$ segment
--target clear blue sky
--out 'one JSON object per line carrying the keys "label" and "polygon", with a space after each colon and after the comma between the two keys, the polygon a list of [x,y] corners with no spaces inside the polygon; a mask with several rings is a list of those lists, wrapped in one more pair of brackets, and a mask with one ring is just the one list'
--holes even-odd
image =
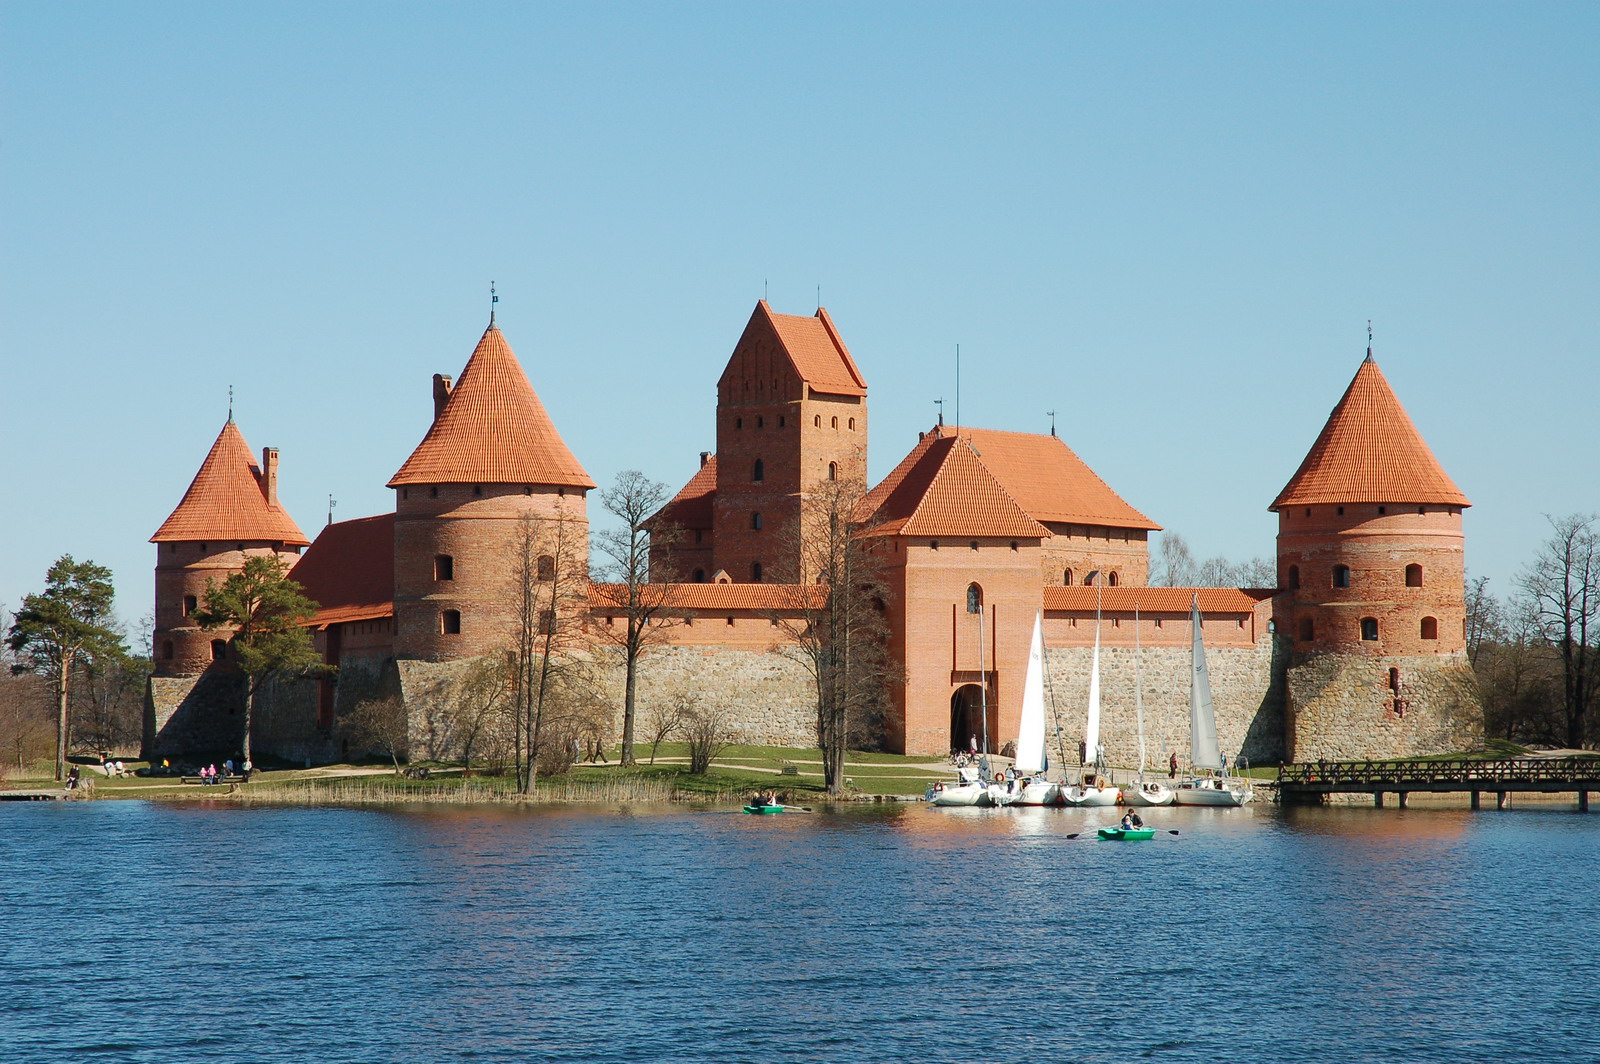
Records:
{"label": "clear blue sky", "polygon": [[1276,518],[1267,511],[1361,361],[1371,318],[1378,361],[1447,471],[1468,495],[1468,567],[1501,593],[1546,532],[1541,514],[1600,508],[1597,225],[1600,5],[1340,4],[18,4],[0,12],[0,447],[4,456],[0,602],[13,609],[63,551],[111,565],[129,619],[151,608],[154,530],[178,501],[226,416],[228,384],[247,440],[283,449],[282,496],[311,536],[335,495],[340,519],[391,510],[386,481],[420,439],[431,415],[430,374],[458,373],[487,321],[489,280],[499,282],[499,321],[569,445],[600,484],[631,467],[677,488],[713,442],[714,383],[765,283],[777,311],[811,314],[818,288],[871,385],[871,472],[885,474],[955,394],[953,348],[961,344],[964,423],[1044,432],[1054,408],[1061,436],[1131,503],[1190,542],[1197,555],[1271,555]]}

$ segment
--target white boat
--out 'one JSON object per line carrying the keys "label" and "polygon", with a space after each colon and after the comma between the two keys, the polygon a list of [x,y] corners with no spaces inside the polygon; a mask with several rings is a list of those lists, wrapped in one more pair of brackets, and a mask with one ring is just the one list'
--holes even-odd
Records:
{"label": "white boat", "polygon": [[976,770],[969,766],[958,769],[958,779],[950,782],[940,781],[931,785],[924,796],[928,804],[940,806],[974,806],[985,803],[990,785],[979,777]]}
{"label": "white boat", "polygon": [[1090,574],[1096,581],[1097,592],[1096,626],[1089,687],[1084,747],[1095,760],[1095,773],[1086,773],[1082,783],[1069,785],[1064,784],[1059,787],[1060,799],[1064,805],[1086,807],[1109,806],[1116,805],[1121,796],[1119,789],[1099,774],[1104,762],[1099,741],[1100,705],[1100,677],[1099,673],[1100,641],[1099,572]]}
{"label": "white boat", "polygon": [[1229,776],[1220,753],[1215,727],[1214,710],[1202,635],[1202,624],[1196,596],[1192,596],[1191,615],[1191,761],[1194,769],[1211,773],[1193,778],[1178,785],[1174,793],[1177,805],[1242,806],[1253,798],[1253,788],[1247,778]]}
{"label": "white boat", "polygon": [[1037,612],[1024,681],[1022,708],[1013,770],[1018,777],[1016,794],[1009,804],[1033,806],[1058,804],[1058,785],[1046,777],[1049,766],[1045,742],[1045,705],[1043,667],[1042,614]]}
{"label": "white boat", "polygon": [[1140,671],[1139,610],[1135,603],[1135,654],[1134,661],[1139,753],[1139,770],[1136,779],[1130,786],[1123,788],[1123,802],[1129,806],[1155,807],[1173,804],[1175,792],[1165,784],[1155,779],[1147,779],[1145,773],[1147,756],[1142,699],[1142,676]]}

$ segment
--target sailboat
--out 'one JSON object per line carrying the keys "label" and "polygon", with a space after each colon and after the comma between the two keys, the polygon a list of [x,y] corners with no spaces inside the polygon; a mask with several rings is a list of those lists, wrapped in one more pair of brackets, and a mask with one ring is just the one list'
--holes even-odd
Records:
{"label": "sailboat", "polygon": [[[1100,706],[1100,608],[1099,571],[1089,574],[1096,582],[1096,597],[1097,601],[1095,639],[1091,664],[1085,737],[1085,749],[1098,770],[1102,762],[1099,740]],[[1085,775],[1083,783],[1059,787],[1060,800],[1066,805],[1087,807],[1116,805],[1121,794],[1115,786],[1109,785],[1096,773]]]}
{"label": "sailboat", "polygon": [[1172,804],[1174,797],[1173,791],[1159,780],[1146,778],[1147,751],[1142,698],[1142,676],[1140,670],[1139,609],[1135,604],[1135,653],[1134,662],[1139,754],[1139,771],[1134,785],[1123,790],[1123,800],[1126,805],[1151,807]]}
{"label": "sailboat", "polygon": [[1213,703],[1203,643],[1201,620],[1196,594],[1191,606],[1191,693],[1190,697],[1191,761],[1195,770],[1211,770],[1211,774],[1196,777],[1179,785],[1175,792],[1175,804],[1237,807],[1246,804],[1254,795],[1248,778],[1228,776],[1221,757],[1216,733]]}
{"label": "sailboat", "polygon": [[1018,792],[1011,805],[1050,805],[1058,802],[1058,786],[1044,776],[1049,766],[1045,745],[1044,672],[1041,612],[1037,612],[1024,683],[1022,709],[1013,771],[1020,777],[1017,783]]}

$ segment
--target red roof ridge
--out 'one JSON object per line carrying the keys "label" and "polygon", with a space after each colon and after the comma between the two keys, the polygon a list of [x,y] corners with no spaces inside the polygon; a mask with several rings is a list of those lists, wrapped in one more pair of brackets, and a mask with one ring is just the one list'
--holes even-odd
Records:
{"label": "red roof ridge", "polygon": [[893,488],[881,497],[867,516],[868,533],[926,536],[973,536],[1048,539],[1050,531],[1030,517],[1003,484],[991,472],[968,441],[944,436],[922,450],[911,468],[895,471],[901,475]]}
{"label": "red roof ridge", "polygon": [[280,542],[288,546],[304,546],[311,543],[279,502],[267,496],[269,486],[248,444],[230,415],[176,508],[150,538],[150,542],[241,540]]}
{"label": "red roof ridge", "polygon": [[1268,509],[1294,505],[1377,502],[1439,504],[1465,507],[1471,505],[1438,462],[1369,352],[1295,473]]}
{"label": "red roof ridge", "polygon": [[662,522],[682,528],[709,528],[712,524],[712,500],[716,490],[716,454],[708,454],[701,466],[679,492],[647,519],[647,524],[654,525]]}
{"label": "red roof ridge", "polygon": [[596,486],[560,436],[523,369],[498,327],[491,322],[422,441],[388,483],[389,488],[412,484],[463,483],[533,484],[590,489]]}
{"label": "red roof ridge", "polygon": [[785,352],[798,377],[814,390],[825,394],[866,395],[866,382],[826,309],[819,306],[814,316],[778,314],[765,300],[761,299],[751,321],[763,316],[769,329]]}

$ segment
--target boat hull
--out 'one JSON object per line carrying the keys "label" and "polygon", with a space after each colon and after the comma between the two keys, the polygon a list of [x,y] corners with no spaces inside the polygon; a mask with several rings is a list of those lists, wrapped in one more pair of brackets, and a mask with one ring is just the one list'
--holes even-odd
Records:
{"label": "boat hull", "polygon": [[1097,831],[1099,839],[1107,841],[1140,841],[1152,839],[1156,831],[1150,828],[1140,829],[1102,828]]}
{"label": "boat hull", "polygon": [[782,805],[774,805],[752,806],[748,805],[743,808],[743,812],[747,814],[762,815],[769,815],[780,814],[784,812],[786,807]]}
{"label": "boat hull", "polygon": [[1063,804],[1078,807],[1103,807],[1116,805],[1120,797],[1120,790],[1115,787],[1094,787],[1071,786],[1060,788],[1060,797]]}
{"label": "boat hull", "polygon": [[1022,806],[1039,806],[1056,805],[1060,803],[1059,787],[1056,783],[1046,780],[1030,780],[1022,785],[1018,797],[1011,804]]}
{"label": "boat hull", "polygon": [[1174,792],[1174,800],[1176,805],[1222,807],[1240,807],[1248,803],[1253,798],[1253,789],[1247,786],[1239,787],[1226,786],[1221,780],[1201,780],[1179,786]]}
{"label": "boat hull", "polygon": [[926,800],[930,805],[954,807],[979,805],[985,798],[986,786],[980,783],[937,784],[926,792]]}
{"label": "boat hull", "polygon": [[1163,783],[1155,782],[1146,782],[1142,784],[1135,784],[1123,790],[1122,795],[1124,804],[1130,806],[1153,807],[1171,805],[1175,798],[1174,791]]}

